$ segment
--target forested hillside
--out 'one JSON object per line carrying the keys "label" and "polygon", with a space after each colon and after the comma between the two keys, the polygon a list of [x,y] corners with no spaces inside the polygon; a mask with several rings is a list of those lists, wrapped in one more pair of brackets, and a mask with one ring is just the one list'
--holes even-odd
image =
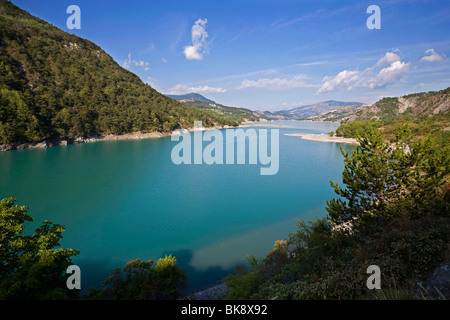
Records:
{"label": "forested hillside", "polygon": [[39,141],[46,139],[58,139],[108,134],[120,134],[133,132],[170,131],[180,127],[193,127],[193,120],[201,120],[204,126],[221,125],[236,125],[234,121],[205,110],[200,110],[180,103],[161,94],[141,81],[139,77],[118,65],[107,53],[94,43],[63,31],[27,13],[6,0],[0,0],[0,143]]}
{"label": "forested hillside", "polygon": [[346,137],[355,138],[363,135],[370,127],[381,131],[386,139],[390,141],[396,141],[398,130],[405,131],[413,137],[420,138],[431,137],[439,147],[449,151],[450,131],[450,117],[449,113],[450,101],[450,87],[444,90],[419,93],[409,95],[401,97],[395,97],[383,98],[370,107],[359,111],[350,116],[336,131],[336,135]]}
{"label": "forested hillside", "polygon": [[450,87],[443,90],[415,93],[403,96],[404,97],[386,97],[378,101],[370,107],[360,111],[349,117],[348,121],[359,120],[395,120],[401,117],[408,117],[411,119],[421,120],[432,117],[436,115],[448,113],[450,106]]}

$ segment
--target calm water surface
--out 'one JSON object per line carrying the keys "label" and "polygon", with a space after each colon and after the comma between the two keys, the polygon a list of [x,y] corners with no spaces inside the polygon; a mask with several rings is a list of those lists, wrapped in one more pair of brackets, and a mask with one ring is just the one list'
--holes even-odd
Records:
{"label": "calm water surface", "polygon": [[287,238],[289,232],[295,231],[298,219],[309,220],[325,216],[326,200],[335,196],[329,181],[341,181],[343,158],[336,143],[308,141],[284,133],[326,133],[337,128],[339,124],[289,121],[270,122],[269,131],[279,125],[280,134],[279,171],[275,176],[260,176],[260,165],[174,165],[171,160],[171,150],[177,144],[169,138],[122,141],[109,141],[56,147],[45,149],[16,151],[0,153],[0,198],[15,197],[19,204],[28,206],[34,222],[25,226],[30,233],[46,219],[67,227],[60,245],[82,251],[72,261],[81,267],[82,287],[98,286],[115,267],[123,267],[127,261],[138,258],[142,260],[157,259],[167,254],[175,255],[181,266],[186,270],[191,289],[196,289],[219,280],[236,266],[245,264],[246,254],[262,257],[273,248],[274,241]]}

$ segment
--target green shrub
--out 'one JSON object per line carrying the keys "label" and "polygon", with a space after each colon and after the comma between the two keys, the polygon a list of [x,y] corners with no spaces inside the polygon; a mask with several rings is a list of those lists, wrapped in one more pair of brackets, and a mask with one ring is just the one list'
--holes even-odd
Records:
{"label": "green shrub", "polygon": [[255,295],[259,289],[260,285],[264,282],[264,277],[263,273],[254,270],[250,271],[245,271],[242,267],[238,267],[234,270],[237,273],[228,275],[224,280],[225,283],[229,289],[229,291],[225,298],[233,300],[248,299],[252,299]]}
{"label": "green shrub", "polygon": [[[327,219],[320,219],[313,222],[299,222],[298,230],[289,236],[289,241],[276,243],[283,245],[274,248],[265,259],[254,263],[248,270],[239,269],[237,273],[227,277],[226,282],[230,289],[228,299],[304,299],[308,300],[327,299],[366,299],[397,298],[402,299],[415,298],[408,293],[417,280],[424,278],[433,267],[450,258],[449,244],[450,236],[450,220],[446,217],[431,217],[416,219],[408,217],[393,218],[388,224],[381,224],[376,228],[357,233],[345,231],[335,231]],[[366,283],[368,278],[367,269],[371,265],[380,266],[382,288],[384,292],[377,294],[367,288]],[[283,260],[279,259],[281,253]]]}
{"label": "green shrub", "polygon": [[382,123],[376,121],[368,120],[359,120],[355,121],[352,121],[345,124],[340,125],[336,130],[336,136],[351,138],[357,138],[364,135],[367,131],[370,128],[374,129],[380,127]]}
{"label": "green shrub", "polygon": [[99,290],[91,288],[87,298],[91,299],[126,300],[170,300],[178,298],[187,287],[187,280],[184,270],[177,266],[175,257],[170,255],[158,260],[155,266],[153,259],[145,262],[138,259],[128,262],[123,269],[117,268],[111,273],[103,283],[104,287]]}
{"label": "green shrub", "polygon": [[62,225],[54,224],[46,220],[30,235],[23,235],[25,223],[33,221],[27,212],[27,207],[15,205],[16,199],[12,198],[0,200],[0,299],[44,300],[49,299],[64,299],[76,297],[78,292],[67,289],[65,272],[72,263],[71,258],[80,252],[73,249],[64,249],[60,247],[60,240],[65,229]]}

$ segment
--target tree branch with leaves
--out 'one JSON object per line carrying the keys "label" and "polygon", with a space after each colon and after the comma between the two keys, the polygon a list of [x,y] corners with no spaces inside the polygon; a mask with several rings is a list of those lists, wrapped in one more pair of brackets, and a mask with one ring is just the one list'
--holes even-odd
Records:
{"label": "tree branch with leaves", "polygon": [[380,223],[396,216],[406,216],[413,217],[431,215],[448,215],[449,204],[447,191],[442,188],[445,182],[445,177],[449,172],[449,154],[436,147],[430,138],[423,140],[413,139],[406,125],[398,130],[395,141],[389,142],[383,138],[382,132],[369,128],[363,137],[358,137],[359,147],[344,152],[341,146],[345,167],[341,177],[346,187],[342,188],[338,183],[331,181],[331,184],[339,198],[327,201],[327,210],[333,223],[338,224],[351,222],[356,225],[363,225],[369,220],[374,219]]}

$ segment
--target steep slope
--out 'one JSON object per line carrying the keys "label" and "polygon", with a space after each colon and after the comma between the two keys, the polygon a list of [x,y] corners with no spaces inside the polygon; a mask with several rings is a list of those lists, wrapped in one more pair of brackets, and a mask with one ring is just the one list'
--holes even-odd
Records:
{"label": "steep slope", "polygon": [[65,32],[22,10],[6,0],[0,0],[0,143],[35,141],[89,136],[107,134],[120,134],[133,132],[168,131],[181,127],[193,127],[193,120],[201,120],[204,126],[221,125],[236,125],[234,121],[211,112],[189,107],[161,94],[140,80],[137,76],[118,65],[110,56],[94,43]]}
{"label": "steep slope", "polygon": [[401,97],[394,97],[384,98],[375,103],[375,104],[357,112],[347,118],[336,131],[336,135],[344,137],[355,138],[367,131],[370,127],[382,131],[384,136],[387,140],[394,141],[400,131],[409,133],[412,137],[419,138],[432,137],[439,147],[449,152],[450,150],[450,115],[449,111],[450,101],[450,88],[442,90],[418,93],[408,95]]}
{"label": "steep slope", "polygon": [[340,122],[348,120],[348,118],[361,111],[369,107],[371,105],[354,105],[350,106],[344,107],[343,108],[336,110],[328,111],[317,114],[306,118],[305,120],[319,121],[323,121]]}
{"label": "steep slope", "polygon": [[348,118],[348,121],[361,120],[394,120],[400,117],[409,117],[412,119],[416,119],[420,118],[425,119],[436,115],[449,113],[448,112],[450,105],[450,87],[443,90],[418,93],[402,96],[404,97],[387,97],[380,100],[370,107],[354,114]]}
{"label": "steep slope", "polygon": [[410,94],[402,97],[386,97],[378,101],[372,105],[357,105],[345,107],[337,110],[328,111],[306,118],[306,120],[322,121],[349,122],[359,120],[392,121],[401,118],[412,120],[422,120],[439,115],[443,115],[448,114],[448,110],[450,105],[450,88],[442,90]]}

